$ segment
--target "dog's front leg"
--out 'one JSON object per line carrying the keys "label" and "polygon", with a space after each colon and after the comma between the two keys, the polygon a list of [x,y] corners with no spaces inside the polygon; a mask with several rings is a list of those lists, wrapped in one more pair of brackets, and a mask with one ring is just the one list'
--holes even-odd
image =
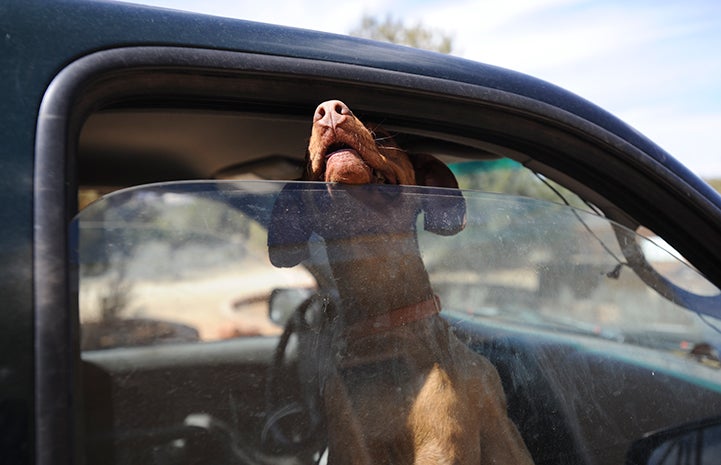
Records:
{"label": "dog's front leg", "polygon": [[366,447],[362,428],[358,421],[344,381],[335,373],[327,381],[324,387],[325,412],[329,415],[327,419],[328,431],[328,464],[333,465],[374,465]]}
{"label": "dog's front leg", "polygon": [[415,455],[413,459],[413,465],[479,465],[481,461],[479,438],[480,417],[459,393],[456,388],[457,382],[446,370],[435,364],[429,372],[422,387],[418,393],[412,407],[409,418],[409,425],[413,435]]}

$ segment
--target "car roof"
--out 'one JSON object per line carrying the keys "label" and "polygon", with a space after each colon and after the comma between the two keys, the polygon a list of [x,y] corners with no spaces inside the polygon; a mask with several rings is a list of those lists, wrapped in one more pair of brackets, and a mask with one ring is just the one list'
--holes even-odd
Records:
{"label": "car roof", "polygon": [[[521,73],[452,56],[397,45],[340,35],[185,12],[148,6],[102,1],[69,0],[38,3],[10,0],[4,6],[4,29],[12,40],[32,45],[37,39],[35,25],[46,23],[52,18],[51,28],[42,37],[43,47],[32,47],[35,53],[41,53],[40,61],[70,60],[87,53],[109,47],[136,45],[175,45],[203,47],[301,58],[389,70],[470,84],[502,92],[512,97],[527,98],[579,117],[591,124],[611,132],[641,150],[647,157],[678,176],[708,197],[714,197],[715,193],[669,154],[638,132],[611,114],[582,98],[555,85]],[[721,200],[715,198],[716,205],[721,207]],[[22,46],[14,50],[22,53]]]}

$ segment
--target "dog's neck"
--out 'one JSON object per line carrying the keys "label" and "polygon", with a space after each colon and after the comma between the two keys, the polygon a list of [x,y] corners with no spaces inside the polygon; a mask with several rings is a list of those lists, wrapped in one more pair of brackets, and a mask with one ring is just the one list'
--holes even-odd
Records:
{"label": "dog's neck", "polygon": [[326,243],[327,251],[340,299],[341,313],[345,325],[351,325],[432,299],[433,293],[426,270],[420,255],[414,230],[404,233],[395,233],[391,235],[376,235]]}
{"label": "dog's neck", "polygon": [[411,324],[418,321],[438,315],[441,309],[439,296],[435,295],[428,299],[408,306],[396,308],[387,313],[370,317],[364,320],[352,324],[346,327],[344,333],[345,337],[352,340],[374,335],[380,333]]}

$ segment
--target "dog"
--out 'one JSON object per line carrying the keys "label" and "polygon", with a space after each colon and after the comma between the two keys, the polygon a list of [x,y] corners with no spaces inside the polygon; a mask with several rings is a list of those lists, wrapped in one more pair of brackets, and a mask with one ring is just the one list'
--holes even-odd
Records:
{"label": "dog", "polygon": [[[433,156],[406,154],[386,133],[362,123],[342,101],[334,100],[321,103],[315,111],[308,148],[305,180],[329,183],[313,189],[288,184],[275,201],[268,234],[269,257],[273,266],[292,267],[302,262],[319,270],[322,266],[318,250],[323,249],[328,260],[329,285],[335,287],[337,304],[327,311],[320,328],[322,339],[314,359],[328,434],[328,463],[332,465],[411,464],[532,464],[532,459],[515,425],[507,416],[505,394],[495,367],[456,338],[446,321],[439,316],[440,300],[434,293],[421,256],[416,235],[416,220],[422,212],[424,229],[443,236],[459,233],[465,226],[465,202],[451,169]],[[431,186],[437,195],[415,195],[411,186]]]}

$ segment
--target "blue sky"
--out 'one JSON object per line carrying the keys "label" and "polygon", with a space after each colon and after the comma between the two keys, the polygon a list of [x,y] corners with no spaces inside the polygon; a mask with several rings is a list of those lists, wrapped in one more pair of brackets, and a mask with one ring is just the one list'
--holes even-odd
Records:
{"label": "blue sky", "polygon": [[702,177],[721,177],[721,0],[494,0],[353,0],[312,2],[303,0],[134,0],[140,3],[345,34],[356,25],[364,13],[382,17],[389,14],[410,24],[419,22],[453,36],[455,55],[523,72],[559,85],[605,108],[649,137]]}

